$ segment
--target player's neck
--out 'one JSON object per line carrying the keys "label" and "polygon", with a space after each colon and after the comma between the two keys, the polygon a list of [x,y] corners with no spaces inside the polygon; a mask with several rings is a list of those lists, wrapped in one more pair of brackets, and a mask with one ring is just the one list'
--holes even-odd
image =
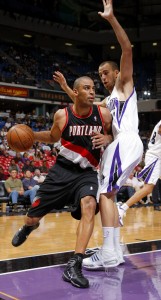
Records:
{"label": "player's neck", "polygon": [[78,106],[74,104],[73,106],[73,110],[74,114],[80,116],[81,117],[82,116],[83,117],[88,116],[91,112],[92,108],[90,107],[78,107]]}

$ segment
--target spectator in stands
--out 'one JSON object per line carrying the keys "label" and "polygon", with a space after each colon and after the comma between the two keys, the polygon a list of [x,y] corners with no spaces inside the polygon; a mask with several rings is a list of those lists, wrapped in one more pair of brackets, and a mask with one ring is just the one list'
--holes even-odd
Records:
{"label": "spectator in stands", "polygon": [[36,149],[33,148],[29,149],[28,154],[28,159],[31,161],[35,159],[35,150]]}
{"label": "spectator in stands", "polygon": [[14,158],[16,156],[16,152],[13,150],[9,148],[7,151],[10,157],[11,156]]}
{"label": "spectator in stands", "polygon": [[2,129],[5,125],[5,120],[4,119],[0,119],[0,129]]}
{"label": "spectator in stands", "polygon": [[50,151],[50,156],[55,156],[55,158],[58,154],[58,153],[57,149],[53,146],[51,152]]}
{"label": "spectator in stands", "polygon": [[24,173],[25,171],[30,169],[30,161],[31,160],[27,159],[24,164],[22,168],[22,172]]}
{"label": "spectator in stands", "polygon": [[22,163],[25,164],[28,159],[29,161],[28,157],[28,153],[26,152],[25,151],[22,157]]}
{"label": "spectator in stands", "polygon": [[47,174],[49,170],[49,167],[47,166],[47,162],[48,161],[44,160],[42,165],[40,169],[41,173]]}
{"label": "spectator in stands", "polygon": [[42,147],[43,151],[47,150],[48,151],[52,150],[51,149],[51,147],[47,144],[43,144]]}
{"label": "spectator in stands", "polygon": [[6,148],[6,143],[2,138],[2,142],[0,143],[0,147],[1,155],[3,155],[4,151],[8,150]]}
{"label": "spectator in stands", "polygon": [[8,118],[5,124],[5,128],[6,126],[8,132],[9,128],[12,126],[12,122],[11,124],[10,118]]}
{"label": "spectator in stands", "polygon": [[1,130],[1,137],[6,137],[7,133],[7,131],[8,131],[6,127],[3,127]]}
{"label": "spectator in stands", "polygon": [[1,150],[1,147],[0,149],[0,155],[1,155],[7,158],[8,156],[9,158],[9,154],[7,150],[5,149],[6,150]]}
{"label": "spectator in stands", "polygon": [[16,213],[17,209],[17,204],[19,196],[23,195],[24,193],[23,185],[21,180],[17,178],[18,173],[17,169],[13,166],[11,170],[10,168],[10,176],[5,182],[5,187],[8,193],[9,193],[9,197],[12,202],[14,206],[13,205],[13,209]]}
{"label": "spectator in stands", "polygon": [[17,170],[18,174],[20,172],[20,168],[19,167],[17,163],[16,165],[15,159],[11,159],[11,160],[8,170],[10,174],[10,170],[11,171],[13,167]]}
{"label": "spectator in stands", "polygon": [[35,169],[34,175],[33,179],[36,180],[40,185],[43,181],[44,183],[45,177],[45,176],[41,174],[40,169]]}
{"label": "spectator in stands", "polygon": [[36,169],[34,160],[33,160],[31,161],[30,162],[29,169],[33,174],[35,172],[35,168]]}
{"label": "spectator in stands", "polygon": [[44,156],[42,150],[36,149],[35,154],[35,159],[36,161],[43,160]]}
{"label": "spectator in stands", "polygon": [[31,203],[32,203],[37,191],[39,188],[39,186],[38,181],[34,180],[32,174],[30,170],[26,170],[24,175],[24,179],[22,181],[23,186],[24,190],[24,197],[28,197],[29,195],[30,199]]}
{"label": "spectator in stands", "polygon": [[17,164],[22,163],[22,156],[20,152],[16,152],[16,157],[15,155],[14,159],[16,163]]}
{"label": "spectator in stands", "polygon": [[2,166],[0,166],[0,181],[5,181],[8,177],[5,173],[4,175],[4,170]]}

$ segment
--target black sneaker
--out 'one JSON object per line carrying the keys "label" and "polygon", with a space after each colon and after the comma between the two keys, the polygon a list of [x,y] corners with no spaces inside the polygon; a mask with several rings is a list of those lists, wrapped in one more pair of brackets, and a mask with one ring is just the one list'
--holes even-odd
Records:
{"label": "black sneaker", "polygon": [[70,282],[73,286],[80,288],[87,288],[89,287],[89,283],[88,279],[85,278],[82,273],[82,258],[79,256],[75,256],[69,260],[65,269],[62,277],[64,281]]}
{"label": "black sneaker", "polygon": [[24,243],[27,238],[31,232],[39,227],[39,223],[35,224],[37,225],[29,226],[25,225],[17,231],[12,240],[12,245],[16,247],[19,246]]}

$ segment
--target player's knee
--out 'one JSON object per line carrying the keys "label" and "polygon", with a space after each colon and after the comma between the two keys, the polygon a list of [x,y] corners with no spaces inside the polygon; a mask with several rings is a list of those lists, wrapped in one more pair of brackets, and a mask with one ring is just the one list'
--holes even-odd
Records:
{"label": "player's knee", "polygon": [[85,198],[81,199],[81,208],[82,214],[89,214],[93,215],[95,214],[96,206],[96,202],[95,198],[91,196],[86,196],[88,197],[83,197]]}
{"label": "player's knee", "polygon": [[34,217],[30,217],[26,216],[25,220],[25,224],[29,226],[32,226],[38,223],[40,219],[41,218]]}

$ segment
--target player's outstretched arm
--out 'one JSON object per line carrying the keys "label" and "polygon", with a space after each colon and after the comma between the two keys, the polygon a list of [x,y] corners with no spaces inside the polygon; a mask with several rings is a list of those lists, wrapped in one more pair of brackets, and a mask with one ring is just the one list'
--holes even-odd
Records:
{"label": "player's outstretched arm", "polygon": [[98,12],[99,15],[110,23],[114,31],[118,41],[121,47],[122,51],[121,59],[120,64],[120,74],[119,76],[123,85],[130,81],[133,83],[132,75],[133,73],[132,51],[132,49],[130,41],[125,31],[119,23],[115,16],[113,12],[113,7],[112,0],[103,0],[104,12]]}
{"label": "player's outstretched arm", "polygon": [[66,80],[64,76],[61,72],[57,71],[55,71],[53,75],[53,78],[55,82],[59,83],[59,84],[63,91],[65,91],[72,101],[75,102],[75,96],[73,91],[68,85]]}
{"label": "player's outstretched arm", "polygon": [[46,131],[34,132],[34,141],[42,142],[47,143],[54,143],[60,140],[63,128],[64,128],[66,122],[66,118],[65,109],[60,109],[55,113],[54,117],[54,121],[52,127],[50,131]]}
{"label": "player's outstretched arm", "polygon": [[[75,102],[75,95],[73,91],[68,85],[66,80],[64,76],[61,72],[57,71],[53,74],[53,78],[55,82],[59,83],[60,87],[61,85],[62,90],[66,92],[72,101]],[[105,107],[106,105],[104,101],[100,102],[94,102],[95,105],[99,105],[100,106]]]}
{"label": "player's outstretched arm", "polygon": [[52,143],[56,142],[54,138],[52,137],[51,132],[52,131],[41,131],[39,132],[34,132],[34,142],[50,143],[52,144]]}

